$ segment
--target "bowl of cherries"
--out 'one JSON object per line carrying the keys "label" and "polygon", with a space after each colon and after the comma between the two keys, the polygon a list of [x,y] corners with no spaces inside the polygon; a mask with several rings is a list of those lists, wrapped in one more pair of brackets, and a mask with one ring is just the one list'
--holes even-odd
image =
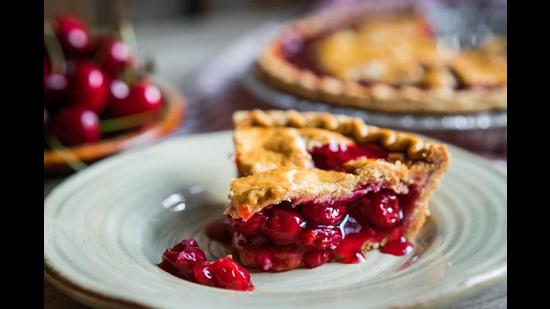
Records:
{"label": "bowl of cherries", "polygon": [[116,30],[103,33],[93,33],[85,23],[76,17],[69,15],[61,15],[45,21],[44,31],[44,167],[46,172],[80,169],[88,163],[93,162],[136,145],[158,140],[171,133],[179,127],[185,112],[185,102],[182,96],[170,86],[154,77],[146,65],[137,62],[135,38],[131,25],[123,22],[116,26]]}

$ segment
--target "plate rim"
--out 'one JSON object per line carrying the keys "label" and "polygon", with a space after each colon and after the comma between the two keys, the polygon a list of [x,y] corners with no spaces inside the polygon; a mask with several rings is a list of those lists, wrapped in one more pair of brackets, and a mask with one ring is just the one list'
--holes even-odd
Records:
{"label": "plate rim", "polygon": [[[474,295],[499,284],[507,281],[507,259],[501,265],[471,277],[460,280],[456,283],[450,283],[444,290],[437,293],[403,306],[398,306],[395,308],[412,308],[420,306],[432,306],[448,304],[454,301]],[[56,269],[44,254],[44,278],[50,283],[66,295],[82,303],[93,307],[110,308],[149,308],[149,305],[128,299],[122,296],[107,295],[79,284],[71,280],[68,275]],[[113,161],[121,160],[125,157],[132,156],[144,151],[151,151],[152,148],[161,147],[171,143],[181,143],[189,140],[228,135],[232,136],[233,130],[216,131],[173,137],[156,144],[141,148],[132,148],[109,157],[78,173],[71,175],[54,188],[44,199],[44,209],[53,196],[60,194],[70,184],[82,177],[91,177],[86,175],[94,172]],[[502,178],[507,179],[507,175],[491,164],[489,160],[472,152],[453,145],[447,144],[451,151],[476,161]],[[467,280],[475,280],[473,284],[466,285]],[[236,291],[225,291],[231,293],[241,293]]]}

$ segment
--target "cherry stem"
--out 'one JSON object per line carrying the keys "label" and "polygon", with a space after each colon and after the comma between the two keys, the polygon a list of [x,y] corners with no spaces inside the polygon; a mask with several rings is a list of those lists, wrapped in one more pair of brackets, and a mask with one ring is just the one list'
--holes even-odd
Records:
{"label": "cherry stem", "polygon": [[128,116],[102,120],[100,125],[102,133],[105,133],[121,131],[141,126],[150,123],[152,118],[157,115],[158,111],[154,111],[150,112],[146,112],[132,115]]}
{"label": "cherry stem", "polygon": [[87,166],[87,165],[76,157],[69,148],[65,147],[55,135],[51,134],[46,137],[46,142],[51,149],[55,152],[59,154],[62,158],[73,170],[77,172],[81,170]]}
{"label": "cherry stem", "polygon": [[121,21],[118,25],[118,31],[121,39],[130,49],[133,54],[137,56],[137,40],[135,32],[133,27],[131,23],[127,21]]}
{"label": "cherry stem", "polygon": [[[131,53],[137,58],[137,51],[138,49],[137,44],[137,40],[135,32],[133,27],[131,23],[127,21],[120,21],[117,26],[118,35],[123,43],[129,47]],[[130,66],[123,71],[121,75],[121,79],[129,85],[131,85],[138,79],[134,71],[134,69]]]}
{"label": "cherry stem", "polygon": [[50,21],[44,20],[44,41],[49,58],[51,63],[52,71],[59,74],[66,74],[66,64],[64,54],[60,43],[55,33],[52,25]]}
{"label": "cherry stem", "polygon": [[129,66],[124,69],[120,75],[120,79],[126,83],[128,85],[133,85],[134,83],[137,79],[137,77],[135,73],[133,68]]}

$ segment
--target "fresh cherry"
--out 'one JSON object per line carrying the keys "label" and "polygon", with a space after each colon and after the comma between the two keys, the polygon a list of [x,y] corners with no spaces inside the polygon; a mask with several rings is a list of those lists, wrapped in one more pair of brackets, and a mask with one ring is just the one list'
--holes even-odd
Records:
{"label": "fresh cherry", "polygon": [[289,209],[274,208],[271,216],[267,221],[265,227],[266,228],[267,236],[275,242],[282,245],[294,243],[298,238],[302,229],[301,226],[303,222],[303,219],[297,211]]}
{"label": "fresh cherry", "polygon": [[80,105],[68,106],[62,110],[53,118],[51,132],[60,140],[63,145],[70,146],[99,141],[101,137],[101,135],[99,119],[96,113],[85,106]]}
{"label": "fresh cherry", "polygon": [[332,205],[328,203],[308,203],[303,205],[302,212],[303,216],[310,224],[321,225],[336,225],[341,222],[347,213],[347,209],[345,205],[337,205],[339,204]]}
{"label": "fresh cherry", "polygon": [[115,100],[111,102],[109,110],[110,115],[114,117],[121,117],[136,114],[156,111],[160,109],[162,104],[162,95],[158,87],[146,80],[143,80],[132,86],[127,97],[120,100]]}
{"label": "fresh cherry", "polygon": [[120,79],[113,79],[110,81],[109,88],[109,106],[117,104],[120,104],[120,102],[127,99],[130,93],[130,89],[127,83],[124,81]]}
{"label": "fresh cherry", "polygon": [[314,268],[326,263],[330,260],[331,256],[330,252],[328,251],[312,251],[304,254],[303,259],[303,261],[306,267],[310,268]]}
{"label": "fresh cherry", "polygon": [[108,38],[101,41],[97,54],[97,59],[101,62],[104,69],[111,77],[118,77],[123,70],[128,67],[132,59],[129,47],[125,43],[118,39]]}
{"label": "fresh cherry", "polygon": [[72,100],[89,108],[97,113],[101,113],[104,109],[106,107],[109,93],[107,77],[98,66],[91,62],[84,61],[77,64],[74,74],[72,84]]}
{"label": "fresh cherry", "polygon": [[233,226],[236,231],[246,236],[253,236],[260,232],[261,228],[268,219],[266,215],[262,212],[255,214],[250,218],[246,221],[239,219],[233,220]]}
{"label": "fresh cherry", "polygon": [[56,111],[62,107],[67,105],[69,101],[69,88],[70,90],[69,80],[66,75],[49,72],[45,73],[44,86],[44,104],[46,108],[50,111]]}
{"label": "fresh cherry", "polygon": [[80,20],[74,16],[66,15],[62,15],[54,18],[54,28],[58,39],[67,56],[83,57],[89,55],[92,48],[92,40],[89,28]]}
{"label": "fresh cherry", "polygon": [[391,190],[381,190],[377,192],[370,193],[364,198],[359,201],[356,205],[358,213],[366,220],[377,227],[384,229],[388,229],[397,225],[403,219],[403,214],[399,205],[399,201],[396,195]]}
{"label": "fresh cherry", "polygon": [[319,227],[317,228],[307,229],[302,232],[300,236],[303,245],[307,248],[321,250],[334,249],[341,243],[343,239],[343,235],[340,229],[336,227]]}

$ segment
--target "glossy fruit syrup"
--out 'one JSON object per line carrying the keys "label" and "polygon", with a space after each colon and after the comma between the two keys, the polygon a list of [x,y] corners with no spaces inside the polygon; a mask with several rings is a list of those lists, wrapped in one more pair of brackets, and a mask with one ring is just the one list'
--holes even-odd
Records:
{"label": "glossy fruit syrup", "polygon": [[229,256],[224,257],[214,261],[208,261],[204,253],[200,248],[195,240],[191,239],[184,239],[173,247],[166,250],[163,255],[161,263],[158,266],[162,269],[176,276],[189,281],[209,286],[242,291],[253,291],[254,288],[250,280],[250,275],[248,271],[236,262]]}

